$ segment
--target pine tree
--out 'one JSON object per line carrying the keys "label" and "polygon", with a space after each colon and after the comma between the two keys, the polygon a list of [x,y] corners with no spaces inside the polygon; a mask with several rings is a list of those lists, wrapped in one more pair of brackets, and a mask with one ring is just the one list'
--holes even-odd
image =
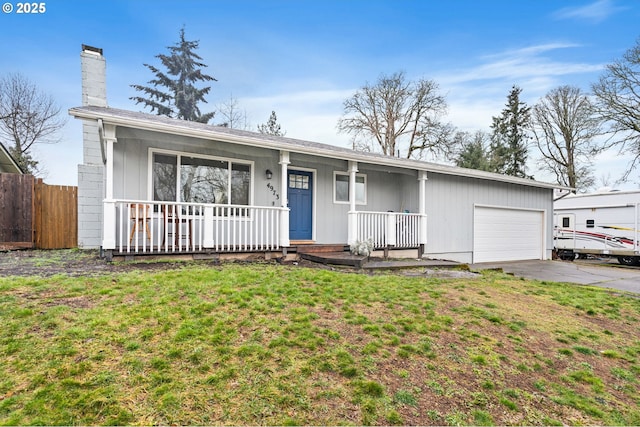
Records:
{"label": "pine tree", "polygon": [[265,124],[258,125],[258,131],[263,134],[278,136],[283,136],[287,133],[281,130],[281,126],[277,122],[277,117],[275,112],[273,110],[267,123]]}
{"label": "pine tree", "polygon": [[485,133],[481,131],[477,131],[474,135],[467,132],[460,132],[455,135],[454,140],[454,144],[461,147],[454,160],[456,165],[456,166],[466,168],[488,171],[490,168],[486,144],[487,137]]}
{"label": "pine tree", "polygon": [[131,97],[137,104],[141,103],[159,115],[205,123],[209,122],[213,118],[214,112],[202,114],[198,106],[200,102],[207,102],[204,97],[209,93],[211,86],[199,88],[195,85],[200,82],[217,81],[214,77],[204,74],[201,69],[207,66],[202,62],[202,58],[194,52],[199,47],[199,41],[191,41],[185,40],[184,27],[180,31],[180,41],[173,46],[168,47],[170,54],[166,55],[162,54],[156,55],[166,69],[165,73],[153,65],[143,64],[154,73],[155,77],[147,83],[151,86],[135,85],[130,86],[144,95]]}
{"label": "pine tree", "polygon": [[495,172],[525,178],[531,178],[526,172],[526,164],[530,137],[529,132],[531,121],[530,109],[519,97],[522,89],[514,85],[509,93],[507,103],[500,116],[493,118],[490,150],[491,156],[490,169]]}

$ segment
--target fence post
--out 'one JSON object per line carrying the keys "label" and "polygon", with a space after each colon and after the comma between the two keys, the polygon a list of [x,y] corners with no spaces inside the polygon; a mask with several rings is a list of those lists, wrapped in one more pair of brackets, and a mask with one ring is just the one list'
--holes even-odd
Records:
{"label": "fence post", "polygon": [[32,199],[32,221],[33,247],[37,249],[42,249],[43,245],[44,221],[42,195],[44,188],[44,184],[41,178],[34,179],[31,187]]}

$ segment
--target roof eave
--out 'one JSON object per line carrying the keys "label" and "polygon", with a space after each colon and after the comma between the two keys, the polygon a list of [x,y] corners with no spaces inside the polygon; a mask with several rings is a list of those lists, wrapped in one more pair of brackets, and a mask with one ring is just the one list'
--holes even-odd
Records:
{"label": "roof eave", "polygon": [[96,111],[80,107],[70,109],[69,114],[78,119],[89,119],[93,120],[102,119],[104,123],[120,126],[156,132],[160,131],[177,135],[206,139],[213,139],[225,142],[251,146],[258,146],[262,147],[330,158],[337,158],[365,163],[372,163],[386,166],[474,178],[551,189],[571,190],[568,187],[526,179],[477,170],[443,165],[416,160],[382,156],[372,156],[371,154],[354,151],[348,152],[326,148],[291,144],[257,137],[219,132],[214,129],[193,128],[181,125],[180,120],[158,122],[136,117],[126,117],[112,113],[107,109]]}
{"label": "roof eave", "polygon": [[[16,173],[23,174],[25,173],[13,157],[2,143],[0,143],[0,164],[5,165],[3,166],[8,166],[16,172],[8,172],[11,173]],[[8,161],[2,162],[2,158],[4,158]]]}

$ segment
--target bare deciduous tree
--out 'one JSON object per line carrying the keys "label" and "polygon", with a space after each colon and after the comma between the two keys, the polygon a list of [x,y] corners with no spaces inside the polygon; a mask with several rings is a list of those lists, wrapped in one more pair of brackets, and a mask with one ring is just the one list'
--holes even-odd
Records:
{"label": "bare deciduous tree", "polygon": [[439,120],[447,111],[446,99],[440,94],[438,86],[434,81],[421,79],[416,82],[407,81],[404,73],[399,72],[389,76],[382,75],[375,85],[366,85],[344,102],[344,114],[338,123],[338,131],[353,134],[353,147],[360,147],[364,141],[367,145],[377,145],[384,155],[396,155],[401,149],[406,152],[406,157],[420,157],[426,152],[436,155],[446,154],[449,148],[447,142],[453,129]]}
{"label": "bare deciduous tree", "polygon": [[249,130],[251,126],[249,125],[247,117],[246,110],[240,109],[238,99],[230,95],[229,100],[223,102],[217,106],[219,116],[223,121],[217,125],[234,129]]}
{"label": "bare deciduous tree", "polygon": [[615,141],[610,145],[619,147],[620,151],[633,156],[622,179],[627,179],[630,173],[640,162],[640,38],[635,46],[628,50],[621,59],[608,65],[603,75],[599,78],[598,82],[592,85],[592,90],[595,97],[595,105],[601,118],[611,126],[611,130],[614,134]]}
{"label": "bare deciduous tree", "polygon": [[595,184],[595,178],[591,167],[593,157],[604,149],[604,144],[599,144],[593,139],[601,134],[600,120],[595,114],[588,97],[579,88],[565,85],[549,91],[533,108],[532,121],[533,138],[542,155],[541,168],[554,174],[559,184],[582,190],[586,190]]}
{"label": "bare deciduous tree", "polygon": [[32,157],[32,149],[35,144],[50,144],[59,142],[57,135],[58,131],[65,125],[66,119],[60,116],[60,108],[51,96],[42,92],[26,78],[19,74],[10,74],[0,80],[0,136],[8,142],[8,149],[18,164],[25,172],[35,174],[39,171],[38,166],[39,162]]}

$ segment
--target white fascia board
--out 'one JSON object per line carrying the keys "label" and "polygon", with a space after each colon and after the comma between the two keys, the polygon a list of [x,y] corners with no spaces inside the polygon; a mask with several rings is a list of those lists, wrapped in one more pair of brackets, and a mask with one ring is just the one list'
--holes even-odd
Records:
{"label": "white fascia board", "polygon": [[[24,174],[24,172],[2,143],[0,143],[0,163],[9,169],[9,173],[13,173]],[[13,169],[13,172],[10,170]]]}

